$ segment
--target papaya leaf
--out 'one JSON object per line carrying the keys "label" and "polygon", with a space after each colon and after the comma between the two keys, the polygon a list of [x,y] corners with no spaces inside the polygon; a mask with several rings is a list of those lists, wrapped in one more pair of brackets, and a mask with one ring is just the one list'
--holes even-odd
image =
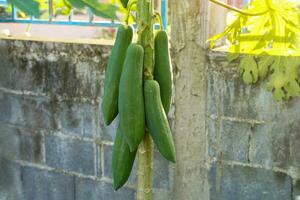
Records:
{"label": "papaya leaf", "polygon": [[297,80],[299,80],[299,76],[298,72],[300,64],[299,62],[299,58],[298,58],[293,57],[286,60],[286,68],[285,70],[286,78],[288,81],[287,86],[286,84],[285,89],[287,92],[287,97],[289,98],[295,96],[300,96],[300,86]]}
{"label": "papaya leaf", "polygon": [[65,0],[68,2],[74,7],[78,9],[83,9],[87,6],[86,5],[83,1],[79,0]]}
{"label": "papaya leaf", "polygon": [[281,89],[275,89],[274,92],[274,96],[275,100],[279,101],[285,99],[286,97],[286,96],[283,90]]}
{"label": "papaya leaf", "polygon": [[258,72],[259,78],[264,79],[267,75],[269,71],[269,68],[274,61],[274,57],[270,56],[264,56],[260,58],[258,62]]}
{"label": "papaya leaf", "polygon": [[248,56],[241,59],[240,66],[239,65],[242,75],[243,73],[243,79],[246,84],[252,84],[257,82],[258,80],[258,69],[257,64],[253,56]]}
{"label": "papaya leaf", "polygon": [[117,19],[117,17],[116,13],[118,9],[115,5],[107,3],[99,3],[98,0],[67,0],[70,4],[76,8],[81,9],[88,7],[93,13],[94,14],[101,17],[112,19],[112,20]]}
{"label": "papaya leaf", "polygon": [[249,13],[262,13],[258,16],[245,16],[242,14],[237,14],[237,18],[219,35],[211,37],[209,41],[213,44],[215,44],[217,40],[223,37],[227,37],[230,43],[231,43],[229,49],[231,53],[252,54],[257,55],[266,52],[270,55],[281,56],[300,56],[300,47],[297,47],[296,42],[292,37],[300,36],[300,10],[295,3],[290,3],[286,0],[272,1],[267,2],[260,0],[254,0],[242,11]]}
{"label": "papaya leaf", "polygon": [[39,3],[35,0],[25,0],[27,1],[21,0],[8,0],[8,3],[12,4],[12,3],[21,11],[27,14],[28,15],[33,16],[37,18],[41,15],[39,8]]}
{"label": "papaya leaf", "polygon": [[283,89],[287,82],[285,75],[282,73],[276,73],[271,76],[271,79],[267,85],[267,89],[270,91],[273,91],[274,98],[277,100],[279,100],[286,99],[287,97],[283,90]]}
{"label": "papaya leaf", "polygon": [[291,80],[285,87],[285,89],[287,92],[287,98],[294,97],[299,97],[300,95],[300,87],[299,83],[295,80]]}
{"label": "papaya leaf", "polygon": [[121,3],[124,8],[128,8],[127,7],[129,0],[121,0]]}
{"label": "papaya leaf", "polygon": [[228,62],[232,62],[238,59],[240,55],[241,54],[235,53],[229,53],[227,56],[227,60]]}

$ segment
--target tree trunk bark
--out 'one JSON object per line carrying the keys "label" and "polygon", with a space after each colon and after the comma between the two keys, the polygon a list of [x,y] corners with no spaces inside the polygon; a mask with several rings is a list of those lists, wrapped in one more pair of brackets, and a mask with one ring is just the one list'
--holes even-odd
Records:
{"label": "tree trunk bark", "polygon": [[209,187],[207,181],[207,165],[206,132],[206,67],[206,56],[205,44],[208,34],[207,24],[208,14],[208,4],[207,0],[172,0],[171,7],[171,42],[172,46],[175,77],[175,126],[174,131],[175,139],[175,143],[177,151],[177,163],[175,167],[174,190],[172,199],[177,200],[205,200],[209,199]]}

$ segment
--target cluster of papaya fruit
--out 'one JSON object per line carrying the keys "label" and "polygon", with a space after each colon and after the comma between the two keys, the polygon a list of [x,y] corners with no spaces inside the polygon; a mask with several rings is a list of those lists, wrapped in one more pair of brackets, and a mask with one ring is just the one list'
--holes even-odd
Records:
{"label": "cluster of papaya fruit", "polygon": [[129,178],[139,145],[143,140],[146,130],[149,132],[160,153],[168,160],[172,162],[176,161],[175,148],[170,127],[167,118],[171,103],[172,89],[172,70],[169,52],[168,39],[167,33],[162,30],[158,31],[155,37],[155,46],[154,50],[155,54],[153,78],[144,78],[144,50],[142,46],[136,43],[132,43],[133,33],[133,28],[128,25],[123,25],[118,28],[117,36],[108,63],[104,85],[104,94],[102,100],[102,109],[105,122],[108,126],[119,114],[119,123],[113,148],[112,163],[113,178],[115,191],[123,186]]}

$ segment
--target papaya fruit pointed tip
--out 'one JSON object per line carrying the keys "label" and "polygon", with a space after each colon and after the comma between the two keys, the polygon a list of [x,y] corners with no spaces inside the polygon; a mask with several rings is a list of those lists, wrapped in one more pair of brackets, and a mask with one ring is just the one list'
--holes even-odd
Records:
{"label": "papaya fruit pointed tip", "polygon": [[114,191],[115,191],[119,190],[122,186],[123,185],[114,180],[113,185]]}
{"label": "papaya fruit pointed tip", "polygon": [[116,192],[118,190],[127,182],[121,179],[123,178],[120,178],[114,174],[113,175],[113,187]]}
{"label": "papaya fruit pointed tip", "polygon": [[113,120],[108,119],[105,115],[103,117],[105,125],[108,126],[112,123]]}
{"label": "papaya fruit pointed tip", "polygon": [[176,155],[174,154],[170,154],[172,155],[167,155],[163,156],[166,157],[164,158],[171,162],[175,164],[177,159],[176,160]]}
{"label": "papaya fruit pointed tip", "polygon": [[106,119],[104,117],[104,122],[106,126],[109,126],[110,124],[110,122]]}
{"label": "papaya fruit pointed tip", "polygon": [[176,160],[177,160],[175,156],[173,157],[172,158],[170,161],[175,164],[176,164]]}

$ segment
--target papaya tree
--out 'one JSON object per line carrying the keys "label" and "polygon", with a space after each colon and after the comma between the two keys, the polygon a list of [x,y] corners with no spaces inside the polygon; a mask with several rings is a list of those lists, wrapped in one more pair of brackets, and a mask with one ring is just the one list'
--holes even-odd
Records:
{"label": "papaya tree", "polygon": [[[110,125],[114,119],[119,115],[119,123],[113,148],[112,165],[114,188],[116,191],[125,184],[130,176],[134,161],[138,154],[138,168],[137,199],[142,200],[147,200],[152,199],[153,148],[154,144],[164,158],[172,162],[176,162],[175,148],[170,127],[167,118],[171,103],[172,89],[172,74],[168,43],[168,38],[167,33],[163,30],[161,17],[159,13],[154,10],[154,0],[142,0],[134,1],[122,0],[122,5],[128,10],[125,19],[125,23],[118,28],[117,37],[108,62],[104,87],[104,94],[102,100],[102,108],[105,124]],[[137,37],[133,37],[134,33],[132,26],[128,23],[132,7],[136,7],[136,15],[135,20],[137,27]],[[154,35],[154,25],[156,21],[160,22],[160,30]],[[134,42],[133,38],[138,38]]]}

